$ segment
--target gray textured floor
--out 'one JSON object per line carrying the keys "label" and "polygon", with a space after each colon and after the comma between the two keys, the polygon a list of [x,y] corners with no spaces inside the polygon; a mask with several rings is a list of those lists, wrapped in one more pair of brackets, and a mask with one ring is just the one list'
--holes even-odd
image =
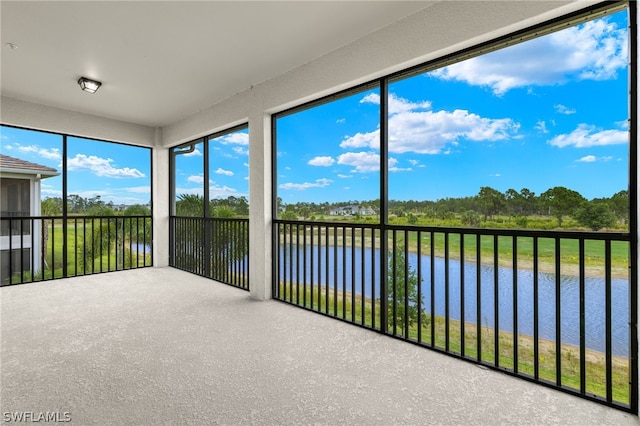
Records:
{"label": "gray textured floor", "polygon": [[637,417],[473,365],[275,301],[261,302],[249,300],[248,293],[170,268],[150,268],[1,289],[1,421],[6,420],[6,412],[69,412],[73,424],[368,424],[383,425],[410,424],[639,424]]}

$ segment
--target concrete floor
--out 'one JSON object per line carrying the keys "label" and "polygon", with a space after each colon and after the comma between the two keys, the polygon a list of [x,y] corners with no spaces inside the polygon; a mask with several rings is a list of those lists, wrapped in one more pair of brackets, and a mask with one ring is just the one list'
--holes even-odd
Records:
{"label": "concrete floor", "polygon": [[365,424],[369,425],[430,424],[586,424],[639,425],[638,417],[518,379],[281,303],[251,301],[247,292],[170,268],[143,269],[1,288],[1,389],[0,412],[5,423],[9,413],[28,412],[34,418],[50,412],[75,424],[260,424]]}

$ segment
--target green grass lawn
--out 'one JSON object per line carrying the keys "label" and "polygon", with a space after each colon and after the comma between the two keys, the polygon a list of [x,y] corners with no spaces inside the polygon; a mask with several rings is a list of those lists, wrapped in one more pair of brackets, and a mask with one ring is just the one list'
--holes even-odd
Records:
{"label": "green grass lawn", "polygon": [[[422,329],[418,330],[417,324],[410,324],[406,331],[401,327],[389,327],[388,333],[461,356],[485,363],[495,365],[497,356],[499,367],[525,376],[534,377],[535,370],[534,341],[532,336],[518,335],[517,346],[517,369],[516,371],[514,348],[516,346],[513,333],[500,331],[498,335],[498,351],[495,350],[495,331],[492,327],[482,326],[478,329],[477,324],[465,323],[463,335],[461,321],[449,319],[447,336],[445,318],[423,314]],[[278,289],[278,298],[338,318],[380,330],[380,302],[350,294],[343,295],[342,291],[318,286],[304,288],[299,286],[280,283]],[[556,384],[560,380],[562,386],[580,391],[580,363],[578,347],[564,344],[560,346],[560,365],[557,369],[556,342],[538,339],[538,379]],[[586,393],[606,398],[606,354],[586,349],[585,364]],[[624,357],[612,357],[612,400],[622,404],[630,405],[630,360]],[[480,334],[480,349],[478,349],[478,330]]]}
{"label": "green grass lawn", "polygon": [[84,227],[81,223],[76,227],[72,221],[67,227],[66,248],[63,244],[64,240],[62,221],[56,221],[53,227],[49,226],[46,261],[47,267],[43,272],[43,279],[63,277],[63,250],[66,249],[67,257],[67,276],[72,276],[119,270],[151,265],[151,253],[143,254],[130,249],[129,237],[120,235],[119,237],[112,236],[113,245],[107,247],[107,235],[103,237],[105,242],[101,250],[96,247],[96,255],[92,256],[90,245],[93,227],[90,221]]}

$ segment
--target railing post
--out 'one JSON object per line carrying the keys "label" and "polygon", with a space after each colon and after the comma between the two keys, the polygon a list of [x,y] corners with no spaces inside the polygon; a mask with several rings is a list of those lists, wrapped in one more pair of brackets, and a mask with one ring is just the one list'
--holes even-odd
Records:
{"label": "railing post", "polygon": [[380,140],[380,218],[379,220],[381,233],[380,240],[381,245],[380,250],[380,281],[381,285],[380,292],[380,330],[385,334],[388,330],[388,282],[388,275],[387,271],[388,257],[388,237],[387,233],[388,221],[388,84],[386,79],[380,79]]}
{"label": "railing post", "polygon": [[630,354],[631,364],[630,385],[631,389],[630,396],[631,411],[638,415],[640,393],[638,372],[640,360],[638,356],[638,288],[638,258],[640,251],[638,247],[639,238],[638,219],[638,160],[638,121],[639,117],[638,112],[637,68],[638,54],[638,8],[635,1],[628,2],[629,14],[629,94],[629,181],[630,221],[629,225],[630,235],[630,260],[629,264],[630,294]]}
{"label": "railing post", "polygon": [[[62,267],[63,271],[62,273],[63,277],[68,277],[67,264],[67,217],[68,213],[67,208],[68,184],[67,173],[67,157],[68,153],[67,144],[67,135],[65,134],[62,141],[62,168],[63,172],[62,181],[62,255]],[[52,259],[52,266],[51,264],[52,271],[55,271],[55,266]],[[56,222],[52,221],[52,235],[55,231],[53,224]]]}

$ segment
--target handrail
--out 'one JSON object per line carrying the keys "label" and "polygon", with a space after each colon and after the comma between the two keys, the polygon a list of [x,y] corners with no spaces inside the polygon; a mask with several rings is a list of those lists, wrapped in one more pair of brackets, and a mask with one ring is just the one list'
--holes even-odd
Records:
{"label": "handrail", "polygon": [[[631,317],[636,300],[630,300],[631,277],[629,265],[631,234],[622,232],[593,232],[434,227],[282,220],[274,220],[274,278],[272,292],[275,299],[459,358],[627,411],[632,411],[633,377],[637,377],[632,330],[638,319]],[[386,245],[388,252],[379,251]]]}

